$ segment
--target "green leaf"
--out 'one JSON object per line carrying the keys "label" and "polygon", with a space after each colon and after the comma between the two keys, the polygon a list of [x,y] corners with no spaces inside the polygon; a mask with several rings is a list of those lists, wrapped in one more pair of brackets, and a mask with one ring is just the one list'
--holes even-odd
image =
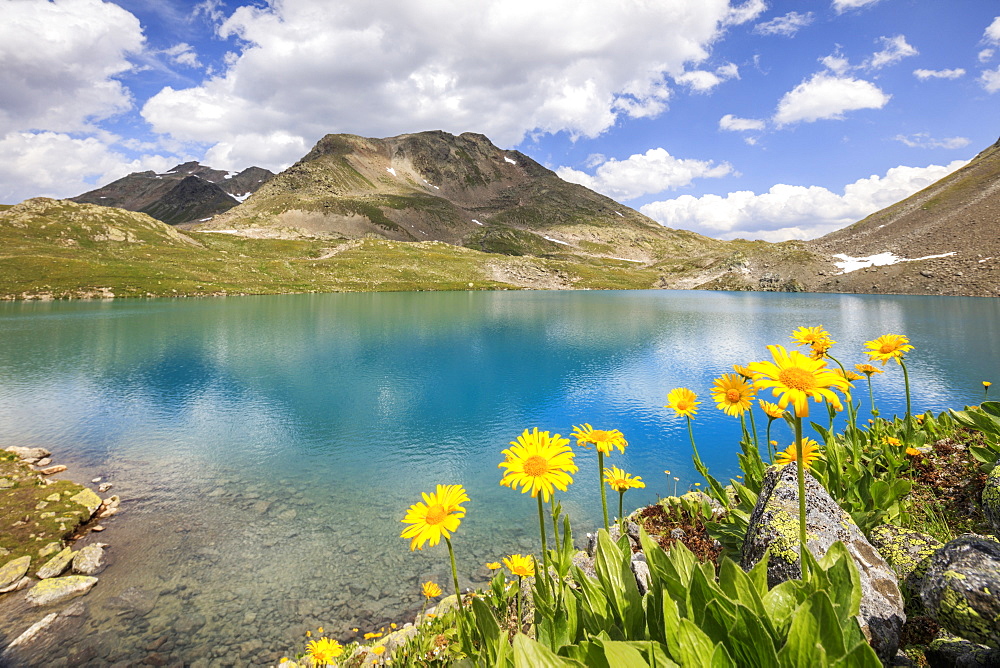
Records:
{"label": "green leaf", "polygon": [[713,668],[737,668],[737,665],[732,658],[723,643],[719,642],[715,647],[711,658],[710,665]]}
{"label": "green leaf", "polygon": [[840,658],[847,653],[842,623],[838,616],[828,595],[823,591],[818,591],[810,599],[811,611],[816,620],[818,631],[819,641],[829,658]]}
{"label": "green leaf", "polygon": [[523,634],[519,633],[513,639],[514,668],[562,668],[579,666],[584,667],[583,663],[572,659],[561,657],[547,648]]}
{"label": "green leaf", "polygon": [[709,667],[711,663],[711,658],[714,652],[714,645],[706,634],[689,619],[681,619],[677,630],[678,655],[671,652],[681,665],[687,668]]}
{"label": "green leaf", "polygon": [[499,650],[499,643],[507,644],[506,634],[502,632],[492,609],[478,597],[474,597],[472,601],[472,608],[480,640],[490,662],[496,664],[495,660]]}
{"label": "green leaf", "polygon": [[863,642],[848,651],[846,655],[838,659],[830,661],[830,668],[881,668],[882,664],[875,652],[867,642]]}
{"label": "green leaf", "polygon": [[819,643],[819,630],[817,621],[811,612],[811,607],[808,600],[797,607],[791,617],[791,623],[785,644],[778,653],[779,665],[791,668],[797,668],[807,666],[822,666],[825,662],[825,655],[822,647]]}
{"label": "green leaf", "polygon": [[757,615],[746,606],[738,605],[736,609],[736,620],[732,627],[729,645],[732,654],[738,665],[745,666],[776,666],[778,662],[775,641],[775,635],[771,621],[765,616]]}
{"label": "green leaf", "polygon": [[634,666],[649,666],[642,654],[629,643],[620,641],[602,640],[595,643],[601,645],[604,651],[604,656],[609,668],[630,668]]}

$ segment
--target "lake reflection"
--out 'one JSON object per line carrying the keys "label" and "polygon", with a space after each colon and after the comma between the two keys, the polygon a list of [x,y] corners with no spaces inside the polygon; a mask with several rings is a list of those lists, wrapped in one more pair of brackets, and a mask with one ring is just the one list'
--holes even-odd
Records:
{"label": "lake reflection", "polygon": [[[712,380],[735,364],[764,359],[766,343],[790,344],[789,333],[800,325],[823,325],[839,343],[833,351],[846,363],[863,362],[862,343],[884,333],[906,333],[915,347],[909,362],[914,408],[940,410],[981,400],[982,380],[1000,380],[1000,307],[995,299],[663,291],[347,294],[189,300],[0,304],[0,445],[48,446],[81,482],[101,475],[124,498],[124,510],[100,537],[114,561],[86,599],[87,611],[21,659],[30,665],[64,655],[71,666],[143,660],[152,651],[172,660],[218,665],[267,664],[301,649],[304,630],[322,625],[342,640],[412,614],[420,606],[420,581],[450,582],[443,547],[412,554],[399,536],[404,509],[437,483],[463,483],[472,500],[454,546],[468,587],[484,581],[483,562],[537,547],[533,500],[498,486],[500,451],[526,427],[567,433],[583,422],[624,431],[631,446],[609,461],[643,477],[648,487],[626,495],[631,507],[652,501],[695,482],[685,424],[663,408],[668,390],[684,384],[704,400],[694,426],[700,452],[715,476],[735,476],[738,422],[716,410],[707,395]],[[593,528],[600,511],[593,452],[579,452],[582,481],[563,497],[578,535]],[[872,380],[882,413],[903,411],[902,375],[894,365]],[[42,616],[38,611],[14,615],[0,611],[0,632],[9,640]],[[860,383],[861,415],[868,416],[867,388]],[[53,647],[72,632],[72,649]],[[783,443],[791,437],[775,424],[775,434]]]}

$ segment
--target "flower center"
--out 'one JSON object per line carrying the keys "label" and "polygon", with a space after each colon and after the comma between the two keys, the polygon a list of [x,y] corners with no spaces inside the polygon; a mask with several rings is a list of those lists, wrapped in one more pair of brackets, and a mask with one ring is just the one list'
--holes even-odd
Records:
{"label": "flower center", "polygon": [[726,394],[726,398],[729,403],[738,403],[742,399],[742,395],[738,390],[734,389],[729,389]]}
{"label": "flower center", "polygon": [[887,354],[895,351],[895,346],[889,343],[885,343],[881,346],[880,351],[883,354]]}
{"label": "flower center", "polygon": [[604,442],[610,440],[608,431],[603,430],[593,430],[590,434],[590,440],[595,443]]}
{"label": "flower center", "polygon": [[689,410],[691,406],[690,402],[684,399],[682,399],[677,402],[677,410],[681,412]]}
{"label": "flower center", "polygon": [[542,476],[547,473],[549,468],[547,459],[539,455],[535,455],[525,460],[523,466],[524,473],[529,476],[536,477]]}
{"label": "flower center", "polygon": [[790,367],[782,370],[779,375],[779,380],[787,387],[802,391],[809,391],[814,389],[817,385],[815,376],[810,372],[804,369],[796,367]]}
{"label": "flower center", "polygon": [[434,525],[441,523],[448,514],[446,508],[440,504],[436,504],[429,507],[425,519],[425,524]]}

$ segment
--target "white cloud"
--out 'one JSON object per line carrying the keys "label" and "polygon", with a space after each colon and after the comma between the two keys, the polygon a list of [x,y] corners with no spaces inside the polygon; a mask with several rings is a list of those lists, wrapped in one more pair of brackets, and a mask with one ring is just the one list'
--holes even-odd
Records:
{"label": "white cloud", "polygon": [[839,53],[834,53],[820,59],[820,62],[829,70],[834,74],[839,76],[844,75],[851,69],[848,59]]}
{"label": "white cloud", "polygon": [[803,14],[793,11],[785,15],[776,17],[768,21],[757,24],[753,30],[754,33],[764,35],[773,35],[792,36],[804,27],[810,25],[814,20],[814,16],[813,12],[808,12]]}
{"label": "white cloud", "polygon": [[814,238],[840,228],[910,196],[964,165],[968,161],[956,160],[945,166],[933,165],[923,168],[901,166],[889,169],[884,176],[874,175],[847,185],[841,195],[822,187],[776,184],[766,193],[758,194],[748,191],[733,192],[723,197],[716,195],[693,196],[685,195],[669,200],[651,203],[641,207],[641,212],[670,227],[686,229],[721,238],[760,238],[771,241]]}
{"label": "white cloud", "polygon": [[1000,45],[1000,16],[997,16],[993,21],[986,29],[984,33],[984,40],[988,42]]}
{"label": "white cloud", "polygon": [[[515,145],[529,132],[566,132],[572,136],[598,136],[624,117],[650,117],[663,112],[670,94],[666,82],[705,61],[726,23],[750,20],[764,8],[759,0],[741,5],[734,14],[727,0],[678,0],[668,3],[610,3],[605,0],[483,0],[472,10],[461,0],[415,3],[402,0],[345,0],[332,5],[324,0],[286,0],[264,6],[241,6],[220,26],[220,37],[239,37],[243,46],[224,72],[188,89],[165,88],[146,103],[141,113],[157,130],[185,141],[220,142],[237,149],[237,134],[252,134],[267,138],[276,127],[310,144],[327,132],[347,131],[370,136],[385,136],[427,128],[482,132],[501,145]],[[708,74],[721,78],[729,74],[717,70]]]}
{"label": "white cloud", "polygon": [[689,86],[694,92],[708,92],[721,83],[726,80],[739,78],[739,74],[738,67],[732,63],[728,63],[719,67],[713,72],[702,70],[689,71],[675,77],[674,78],[677,83]]}
{"label": "white cloud", "polygon": [[873,5],[880,0],[833,0],[832,6],[837,13],[842,13],[851,10],[861,8],[866,6]]}
{"label": "white cloud", "polygon": [[86,130],[91,122],[129,109],[133,105],[129,93],[115,77],[133,67],[125,56],[142,51],[144,39],[139,22],[133,15],[113,4],[94,0],[65,0],[61,2],[3,2],[3,19],[0,23],[0,116],[0,137],[10,132],[32,129],[63,131]]}
{"label": "white cloud", "polygon": [[966,70],[959,68],[953,69],[935,70],[921,69],[917,69],[913,71],[914,76],[921,80],[926,80],[931,78],[954,79],[960,78],[966,74]]}
{"label": "white cloud", "polygon": [[15,203],[31,197],[44,196],[63,198],[79,195],[134,171],[153,170],[162,172],[179,161],[176,156],[165,157],[160,155],[146,156],[141,160],[129,160],[109,148],[108,144],[94,137],[75,138],[63,133],[45,132],[10,132],[0,139],[0,203]]}
{"label": "white cloud", "polygon": [[744,4],[731,8],[728,15],[722,22],[726,25],[737,25],[745,23],[755,19],[768,8],[764,0],[748,0]]}
{"label": "white cloud", "polygon": [[978,58],[979,62],[983,63],[987,62],[992,59],[995,53],[995,49],[982,49],[978,54]]}
{"label": "white cloud", "polygon": [[189,67],[195,68],[201,66],[194,48],[190,44],[184,43],[180,43],[162,52],[169,57],[172,62]]}
{"label": "white cloud", "polygon": [[761,119],[755,119],[739,118],[731,114],[727,114],[719,120],[719,129],[729,131],[759,131],[765,128],[765,121]]}
{"label": "white cloud", "polygon": [[906,57],[918,55],[917,49],[908,43],[903,35],[899,35],[890,38],[883,36],[878,39],[885,47],[880,51],[875,53],[861,66],[870,69],[877,69],[894,64]]}
{"label": "white cloud", "polygon": [[1000,90],[1000,66],[995,70],[987,70],[983,71],[980,77],[980,83],[987,92],[994,93]]}
{"label": "white cloud", "polygon": [[798,122],[812,122],[822,119],[842,119],[845,112],[862,109],[881,109],[891,98],[871,82],[844,76],[833,76],[822,71],[797,86],[780,100],[773,120],[780,126]]}
{"label": "white cloud", "polygon": [[712,161],[676,158],[662,148],[649,149],[645,154],[636,154],[623,161],[611,159],[599,165],[593,175],[567,167],[559,167],[555,172],[565,180],[580,184],[610,197],[626,200],[688,185],[696,178],[717,178],[732,173],[732,166],[725,162],[717,165]]}
{"label": "white cloud", "polygon": [[912,148],[939,148],[952,149],[963,148],[971,143],[970,139],[963,137],[952,137],[940,139],[934,139],[927,133],[917,133],[909,136],[903,135],[898,135],[893,138]]}

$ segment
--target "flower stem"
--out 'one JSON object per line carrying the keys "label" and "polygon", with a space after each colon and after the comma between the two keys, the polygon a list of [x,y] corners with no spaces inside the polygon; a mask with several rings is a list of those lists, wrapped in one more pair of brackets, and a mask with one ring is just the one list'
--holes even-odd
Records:
{"label": "flower stem", "polygon": [[518,575],[518,590],[516,603],[517,613],[517,629],[518,633],[523,632],[522,602],[522,576]]}
{"label": "flower stem", "polygon": [[902,357],[898,357],[897,360],[902,368],[904,379],[906,398],[906,418],[909,419],[911,415],[911,406],[910,387],[907,369]]}
{"label": "flower stem", "polygon": [[686,415],[689,437],[691,442],[695,460],[698,464],[702,464],[696,447],[694,438],[693,434],[693,430],[692,423],[690,415]]}
{"label": "flower stem", "polygon": [[465,643],[464,638],[464,618],[465,614],[463,604],[461,592],[459,586],[456,563],[453,548],[450,538],[445,538],[449,550],[450,560],[453,579],[458,605],[458,624],[459,640],[463,647]]}
{"label": "flower stem", "polygon": [[538,506],[539,522],[541,541],[541,550],[543,566],[541,577],[536,575],[537,579],[543,582],[547,582],[548,572],[547,544],[542,497],[540,493],[537,497]]}
{"label": "flower stem", "polygon": [[754,445],[759,449],[759,443],[753,410],[752,406],[749,410],[750,417],[751,431]]}
{"label": "flower stem", "polygon": [[557,553],[561,551],[558,521],[555,511],[556,502],[554,496],[551,499],[551,515],[553,523],[554,542],[554,546]]}
{"label": "flower stem", "polygon": [[769,462],[773,463],[775,457],[773,448],[771,444],[770,434],[771,430],[771,426],[775,419],[768,416],[768,422],[766,430],[766,436],[769,459]]}
{"label": "flower stem", "polygon": [[623,505],[624,489],[619,492],[619,520],[621,533],[624,535],[626,533],[625,522],[623,511]]}
{"label": "flower stem", "polygon": [[868,373],[867,378],[871,405],[871,409],[873,416],[877,416],[878,414],[875,407],[872,388],[871,375]]}
{"label": "flower stem", "polygon": [[807,547],[806,514],[805,486],[803,452],[804,448],[801,417],[795,416],[796,469],[798,490],[799,514],[800,560],[801,579],[805,580],[807,573],[805,554]]}
{"label": "flower stem", "polygon": [[606,491],[604,487],[603,468],[604,453],[598,450],[598,462],[599,484],[601,492],[601,498],[605,531],[609,531],[609,520],[606,497]]}

